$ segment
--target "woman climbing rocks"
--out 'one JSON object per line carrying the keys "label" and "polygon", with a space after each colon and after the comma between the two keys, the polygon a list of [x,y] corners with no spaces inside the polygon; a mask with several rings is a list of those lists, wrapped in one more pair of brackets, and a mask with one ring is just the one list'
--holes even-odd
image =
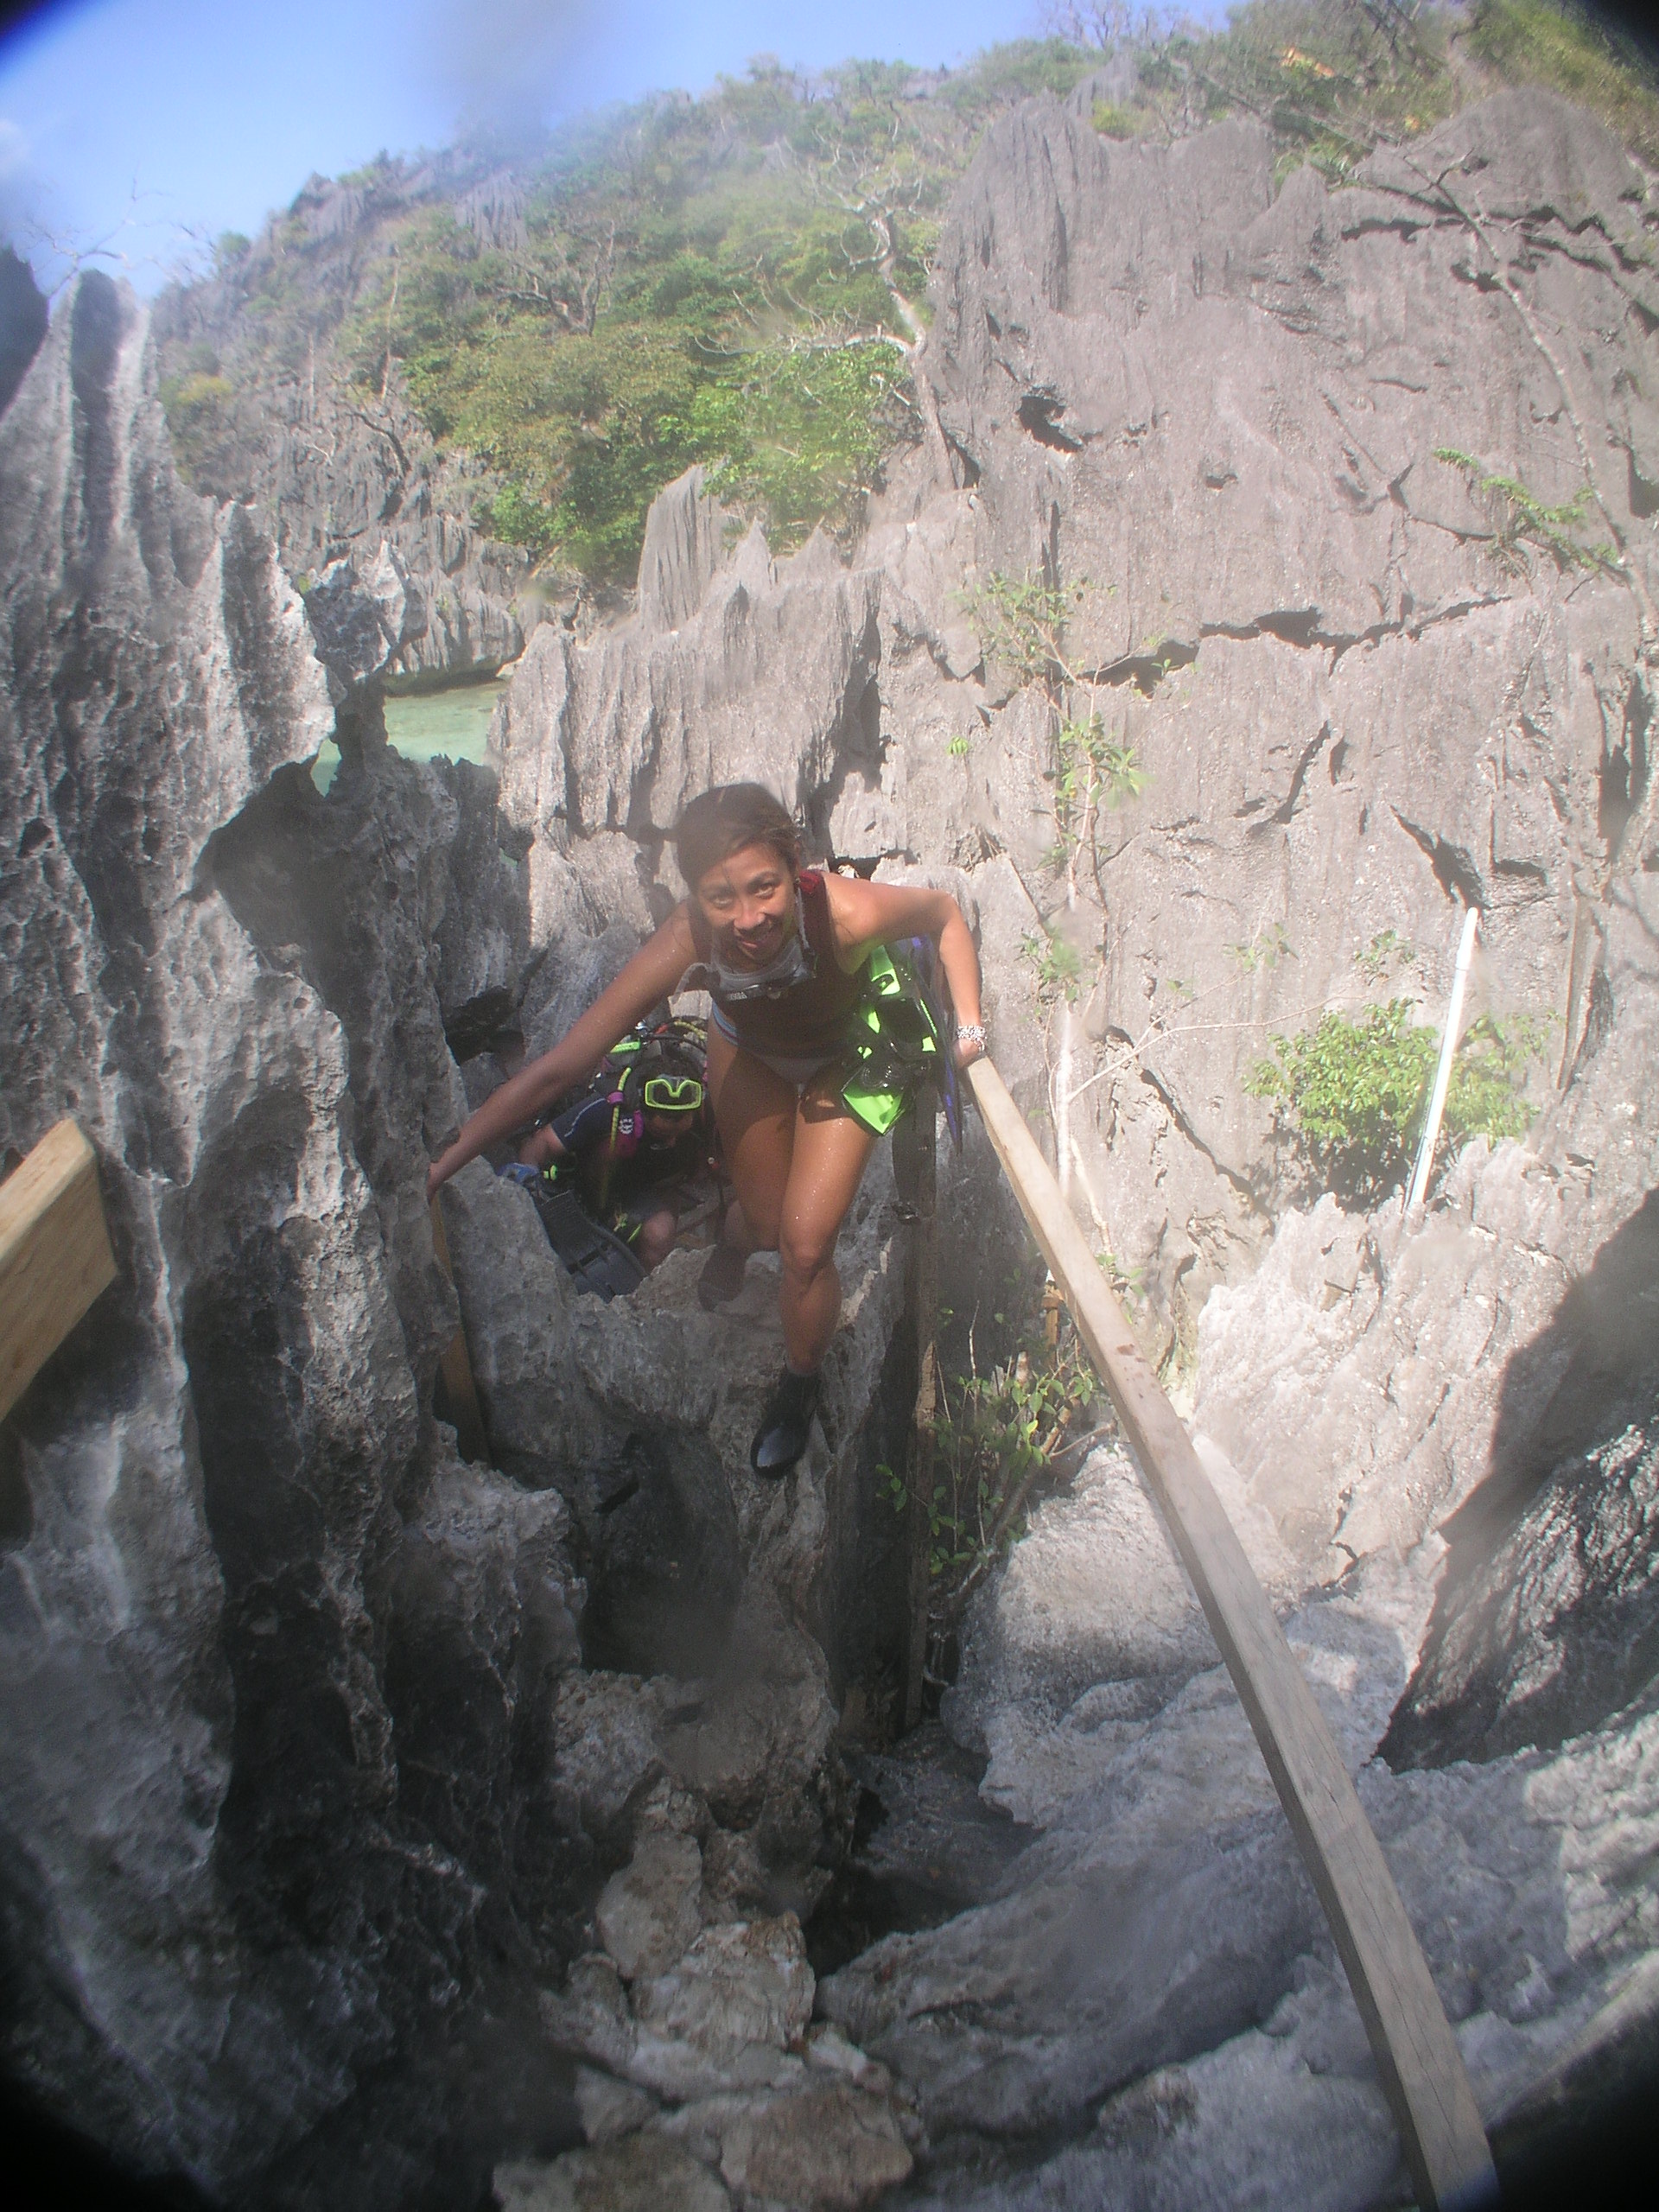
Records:
{"label": "woman climbing rocks", "polygon": [[556,1046],[509,1080],[474,1113],[429,1174],[429,1197],[478,1153],[527,1125],[588,1076],[632,1027],[701,966],[714,1001],[707,1067],[726,1164],[738,1193],[698,1285],[702,1304],[711,1308],[735,1298],[751,1252],[777,1249],[782,1260],[781,1315],[787,1363],[753,1442],[751,1463],[760,1475],[781,1477],[804,1452],[817,1397],[819,1369],[838,1321],[842,1292],[833,1258],[839,1230],[862,1176],[880,1119],[848,1103],[858,1098],[854,1046],[868,1031],[872,965],[884,948],[915,936],[934,939],[957,1015],[956,1064],[964,1067],[983,1052],[978,957],[957,902],[944,892],[857,880],[802,869],[796,827],[782,804],[760,785],[744,783],[715,788],[690,804],[674,833],[681,872],[691,892]]}

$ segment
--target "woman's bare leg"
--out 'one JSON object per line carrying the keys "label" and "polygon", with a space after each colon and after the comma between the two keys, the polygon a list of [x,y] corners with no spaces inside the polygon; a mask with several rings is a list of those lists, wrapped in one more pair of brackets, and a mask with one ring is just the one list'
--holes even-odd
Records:
{"label": "woman's bare leg", "polygon": [[781,1313],[789,1367],[798,1375],[811,1374],[820,1366],[839,1319],[842,1291],[833,1257],[842,1223],[857,1190],[875,1139],[848,1114],[835,1089],[819,1081],[801,1095],[795,1122],[791,1155],[779,1215],[779,1245],[783,1262]]}
{"label": "woman's bare leg", "polygon": [[796,1089],[709,1024],[707,1071],[727,1169],[737,1190],[737,1201],[728,1210],[721,1241],[743,1252],[776,1249],[796,1130]]}

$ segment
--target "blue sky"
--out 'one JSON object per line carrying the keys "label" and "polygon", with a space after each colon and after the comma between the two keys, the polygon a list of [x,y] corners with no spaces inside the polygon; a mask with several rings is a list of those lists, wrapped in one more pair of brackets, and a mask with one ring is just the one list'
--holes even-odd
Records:
{"label": "blue sky", "polygon": [[144,290],[153,289],[188,245],[230,228],[251,232],[315,171],[337,175],[376,154],[444,143],[464,115],[517,111],[548,119],[663,86],[701,90],[764,50],[810,67],[859,54],[934,66],[1043,28],[1043,0],[406,0],[397,9],[352,0],[284,0],[281,7],[244,7],[231,0],[69,0],[30,17],[0,44],[0,219],[43,271],[53,257],[42,237],[106,247]]}

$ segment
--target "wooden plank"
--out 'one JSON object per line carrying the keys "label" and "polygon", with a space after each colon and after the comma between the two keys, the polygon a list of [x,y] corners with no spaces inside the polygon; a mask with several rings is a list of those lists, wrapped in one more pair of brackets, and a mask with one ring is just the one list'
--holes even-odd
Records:
{"label": "wooden plank", "polygon": [[[470,1462],[487,1461],[490,1451],[462,1325],[457,1332],[442,1357],[441,1370],[461,1457]],[[454,1281],[439,1197],[429,1203],[435,1255],[447,1278]]]}
{"label": "wooden plank", "polygon": [[938,1294],[937,1194],[937,1098],[931,1086],[923,1089],[900,1130],[905,1148],[895,1152],[896,1179],[914,1210],[906,1262],[906,1310],[913,1332],[918,1382],[906,1456],[907,1544],[901,1722],[906,1732],[918,1725],[922,1717],[930,1627],[931,1522],[938,1403],[937,1338]]}
{"label": "wooden plank", "polygon": [[1421,2206],[1452,2211],[1497,2201],[1497,2175],[1459,2051],[1393,1878],[1336,1745],[1187,1433],[1141,1351],[1031,1133],[995,1067],[984,1058],[970,1066],[969,1077],[994,1146],[1116,1409],[1232,1676],[1329,1921],[1375,2056]]}
{"label": "wooden plank", "polygon": [[931,1621],[931,1504],[935,1476],[937,1413],[937,1358],[935,1344],[931,1339],[922,1350],[920,1377],[913,1411],[906,1471],[908,1495],[906,1634],[902,1723],[905,1732],[913,1728],[922,1720]]}
{"label": "wooden plank", "polygon": [[35,1376],[117,1274],[102,1204],[95,1152],[74,1122],[66,1118],[37,1144],[0,1187],[0,1418],[10,1410]]}

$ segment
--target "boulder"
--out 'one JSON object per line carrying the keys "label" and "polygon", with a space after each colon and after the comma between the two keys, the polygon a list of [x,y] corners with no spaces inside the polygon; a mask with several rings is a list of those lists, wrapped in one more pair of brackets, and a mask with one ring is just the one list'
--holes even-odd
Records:
{"label": "boulder", "polygon": [[721,2181],[673,2143],[655,2133],[634,2133],[616,2144],[567,2154],[553,2163],[523,2159],[498,2164],[493,2176],[494,2196],[505,2212],[659,2212],[670,2204],[686,2212],[728,2212],[731,2201]]}

